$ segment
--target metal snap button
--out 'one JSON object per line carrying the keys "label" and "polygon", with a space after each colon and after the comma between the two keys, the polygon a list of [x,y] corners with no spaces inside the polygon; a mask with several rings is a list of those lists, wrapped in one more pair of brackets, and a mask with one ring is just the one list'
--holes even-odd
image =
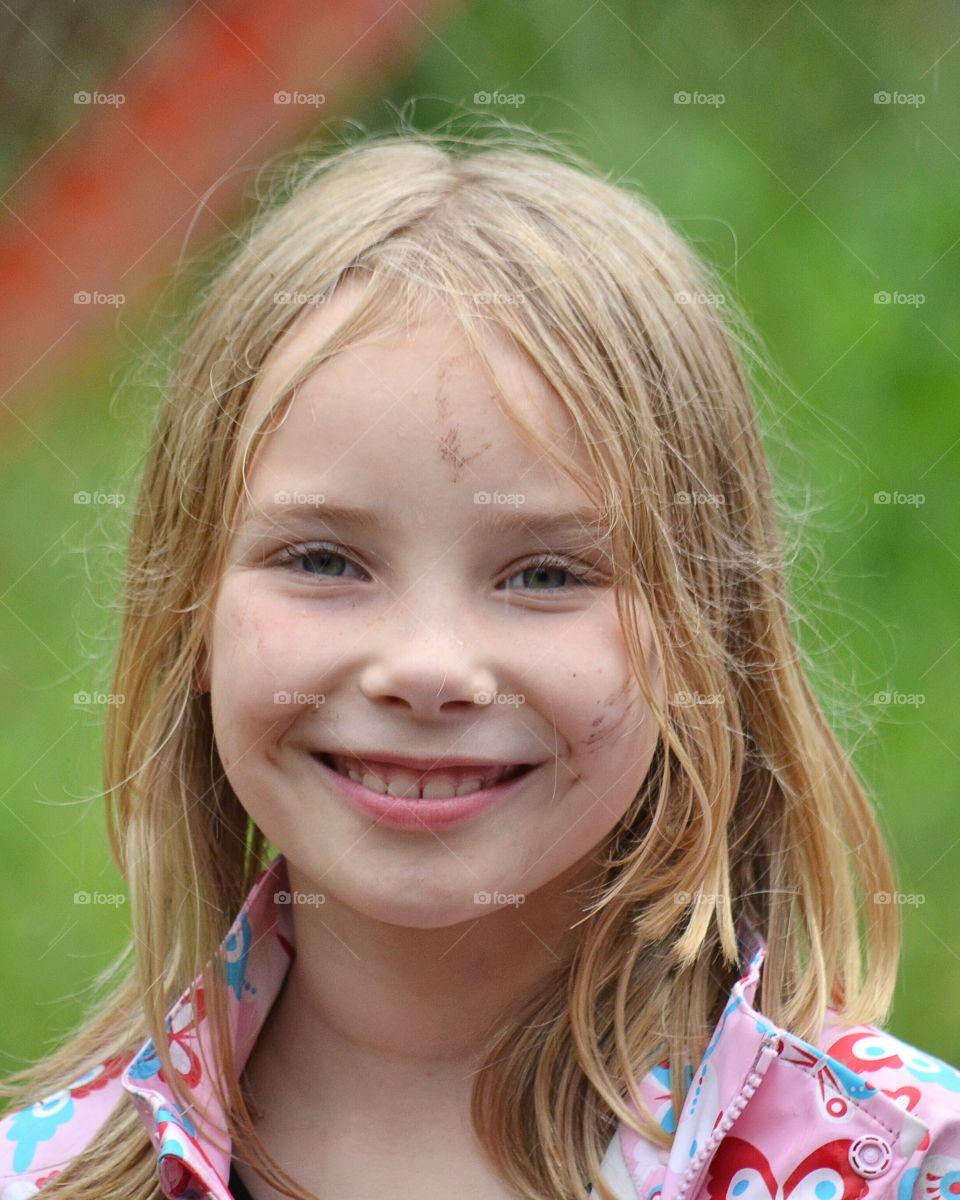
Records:
{"label": "metal snap button", "polygon": [[891,1165],[893,1156],[890,1144],[883,1138],[873,1135],[864,1135],[853,1141],[849,1147],[848,1156],[849,1162],[854,1171],[864,1178],[875,1178],[885,1173]]}

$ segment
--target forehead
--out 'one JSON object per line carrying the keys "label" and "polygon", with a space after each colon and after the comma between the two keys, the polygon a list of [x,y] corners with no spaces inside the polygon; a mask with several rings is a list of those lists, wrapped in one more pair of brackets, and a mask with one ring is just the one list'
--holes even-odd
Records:
{"label": "forehead", "polygon": [[474,450],[492,436],[501,454],[509,442],[512,459],[545,458],[543,448],[529,437],[497,400],[498,386],[542,438],[564,458],[583,468],[586,460],[571,417],[532,361],[491,325],[483,327],[483,345],[494,375],[453,317],[436,299],[423,302],[415,326],[390,327],[340,348],[318,365],[291,393],[289,383],[311,356],[352,316],[365,297],[365,286],[353,281],[344,285],[321,305],[305,310],[270,352],[252,388],[243,422],[248,432],[262,421],[279,397],[285,398],[277,410],[278,424],[257,454],[271,457],[271,442],[290,444],[314,431],[344,443],[345,424],[352,424],[357,443],[369,450],[378,434],[401,441],[431,439],[454,466],[466,451],[465,439],[472,441]]}

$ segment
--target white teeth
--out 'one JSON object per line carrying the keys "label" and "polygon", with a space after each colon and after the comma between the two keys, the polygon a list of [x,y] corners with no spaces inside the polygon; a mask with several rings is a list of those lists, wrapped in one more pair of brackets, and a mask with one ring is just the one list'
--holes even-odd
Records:
{"label": "white teeth", "polygon": [[479,779],[468,779],[457,785],[456,781],[448,777],[437,776],[428,780],[421,791],[416,778],[409,776],[396,776],[386,785],[377,775],[366,773],[359,780],[365,787],[378,793],[405,798],[415,798],[436,799],[468,794],[481,789],[484,783]]}
{"label": "white teeth", "polygon": [[375,792],[403,798],[414,798],[437,799],[468,794],[481,789],[484,785],[480,778],[467,779],[458,784],[456,779],[448,776],[436,775],[428,779],[421,790],[416,777],[401,774],[393,777],[387,785],[379,776],[369,772],[363,774],[351,769],[345,772],[352,780]]}
{"label": "white teeth", "polygon": [[455,794],[456,790],[456,781],[442,776],[438,776],[427,780],[422,789],[422,797],[426,799],[445,798]]}
{"label": "white teeth", "polygon": [[368,770],[361,772],[343,763],[338,763],[334,757],[333,764],[338,771],[372,791],[397,797],[408,798],[440,799],[469,794],[493,785],[493,780],[488,785],[482,777],[464,778],[462,774],[446,775],[439,771],[429,773],[421,789],[419,781],[423,776],[400,770],[394,775],[391,771],[388,783],[380,775]]}
{"label": "white teeth", "polygon": [[397,797],[410,798],[419,797],[420,793],[416,778],[409,776],[399,775],[392,778],[386,788],[386,793]]}
{"label": "white teeth", "polygon": [[455,795],[465,795],[481,789],[484,785],[482,780],[478,778],[464,780],[458,784],[456,779],[441,777],[429,780],[422,789],[422,798],[443,798]]}

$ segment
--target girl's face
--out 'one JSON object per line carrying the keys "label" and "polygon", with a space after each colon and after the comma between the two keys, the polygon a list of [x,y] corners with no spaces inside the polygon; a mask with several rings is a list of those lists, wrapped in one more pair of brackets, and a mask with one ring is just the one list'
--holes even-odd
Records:
{"label": "girl's face", "polygon": [[[281,424],[261,442],[249,480],[251,496],[238,522],[218,591],[200,681],[209,690],[218,752],[238,800],[300,878],[371,918],[407,927],[439,927],[478,918],[592,868],[591,853],[619,823],[647,774],[659,731],[629,668],[615,605],[608,548],[592,529],[586,497],[500,412],[487,371],[454,324],[438,311],[433,319],[403,334],[342,352],[326,362],[298,389]],[[352,284],[300,322],[273,351],[252,397],[247,423],[263,417],[270,389],[346,317],[362,293]],[[491,345],[497,372],[541,433],[585,465],[559,401],[527,360],[500,342]],[[479,802],[478,810],[450,817],[451,801],[423,799],[421,820],[382,789],[405,793],[419,784],[441,797],[465,785],[461,806]],[[489,769],[530,768],[509,783],[487,785]],[[642,630],[652,682],[660,687],[648,630]],[[370,784],[369,788],[333,770],[330,755]],[[402,768],[397,757],[423,760]]]}

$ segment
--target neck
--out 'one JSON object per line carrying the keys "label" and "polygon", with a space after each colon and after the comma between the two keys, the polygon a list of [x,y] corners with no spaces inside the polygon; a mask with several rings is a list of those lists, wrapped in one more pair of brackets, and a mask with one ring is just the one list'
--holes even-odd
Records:
{"label": "neck", "polygon": [[[369,1113],[379,1107],[395,1116],[398,1105],[414,1114],[419,1098],[435,1113],[434,1101],[441,1098],[445,1111],[452,1111],[452,1094],[466,1103],[492,1034],[503,1024],[517,1018],[550,979],[563,974],[583,929],[570,927],[584,915],[573,886],[585,878],[583,863],[526,899],[522,906],[503,906],[471,921],[440,928],[399,927],[374,920],[328,895],[322,907],[293,906],[296,955],[282,990],[270,1013],[244,1072],[256,1106],[272,1107],[271,1095],[296,1095],[314,1120],[326,1101],[340,1112]],[[311,891],[310,882],[288,863],[290,891]]]}

